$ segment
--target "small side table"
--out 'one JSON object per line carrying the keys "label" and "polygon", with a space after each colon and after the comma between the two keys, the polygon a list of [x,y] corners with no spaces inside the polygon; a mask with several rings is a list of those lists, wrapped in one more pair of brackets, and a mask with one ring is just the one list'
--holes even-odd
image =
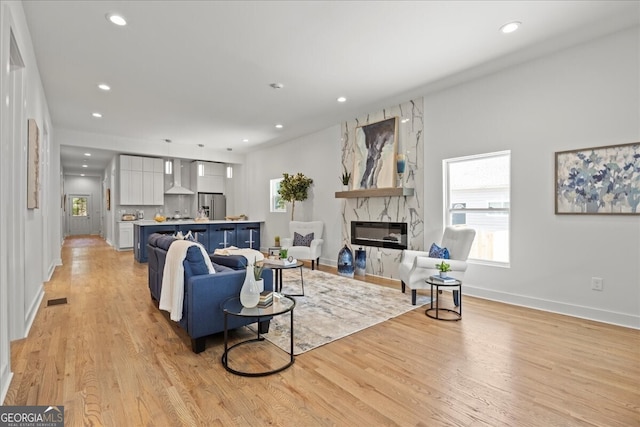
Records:
{"label": "small side table", "polygon": [[[239,297],[233,297],[228,299],[221,305],[224,315],[224,350],[221,361],[226,370],[237,375],[252,377],[257,377],[270,375],[281,371],[291,366],[294,362],[294,341],[293,318],[293,310],[295,307],[295,300],[285,295],[274,293],[273,305],[263,308],[246,308],[242,306]],[[271,317],[281,315],[286,313],[290,313],[290,357],[288,363],[278,368],[270,370],[258,372],[247,372],[234,369],[230,367],[228,361],[231,350],[242,345],[263,341],[265,337],[262,337],[258,327],[257,337],[237,343],[229,347],[228,344],[228,316],[245,317],[255,318],[258,323],[263,317]]]}
{"label": "small side table", "polygon": [[274,291],[278,292],[282,292],[282,287],[283,283],[282,272],[285,269],[300,268],[301,294],[285,294],[288,296],[305,296],[304,292],[304,288],[303,269],[304,264],[302,261],[298,261],[294,264],[286,265],[269,263],[268,259],[264,261],[264,265],[274,271]]}
{"label": "small side table", "polygon": [[[462,314],[462,282],[458,280],[450,283],[439,283],[427,277],[426,283],[430,285],[430,294],[431,300],[429,308],[425,310],[425,314],[429,317],[439,320],[452,321],[457,321],[461,320]],[[447,288],[452,287],[457,289],[459,293],[459,301],[458,310],[446,308],[439,308],[439,297],[436,297],[436,303],[434,308],[434,286],[435,288],[436,295],[439,295],[440,288]],[[452,316],[442,317],[440,312],[452,313]]]}

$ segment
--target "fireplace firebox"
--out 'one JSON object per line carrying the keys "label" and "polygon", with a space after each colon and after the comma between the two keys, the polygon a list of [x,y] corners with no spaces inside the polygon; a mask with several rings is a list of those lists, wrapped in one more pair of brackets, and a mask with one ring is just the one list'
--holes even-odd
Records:
{"label": "fireplace firebox", "polygon": [[395,249],[407,249],[407,223],[391,222],[351,221],[351,243],[357,245]]}

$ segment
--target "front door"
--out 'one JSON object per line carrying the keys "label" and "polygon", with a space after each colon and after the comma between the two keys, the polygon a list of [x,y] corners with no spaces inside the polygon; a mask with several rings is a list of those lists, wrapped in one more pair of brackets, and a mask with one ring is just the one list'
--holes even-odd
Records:
{"label": "front door", "polygon": [[84,235],[91,234],[92,227],[91,216],[90,214],[92,210],[91,195],[70,195],[69,199],[69,235]]}

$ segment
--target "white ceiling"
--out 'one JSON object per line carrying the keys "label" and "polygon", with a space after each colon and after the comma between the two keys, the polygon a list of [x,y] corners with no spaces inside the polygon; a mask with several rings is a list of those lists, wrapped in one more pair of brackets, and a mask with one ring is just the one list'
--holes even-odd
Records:
{"label": "white ceiling", "polygon": [[[244,152],[257,145],[278,143],[325,128],[461,80],[612,31],[637,24],[640,2],[630,1],[290,1],[73,1],[23,1],[23,3],[54,128],[124,137],[162,145],[167,137],[175,144],[203,145],[209,150]],[[96,155],[92,156],[91,168],[77,169],[83,151],[63,146],[61,158],[66,172],[100,170]],[[523,23],[520,30],[510,35],[499,34],[498,27],[515,19]],[[129,25],[119,28],[106,20],[105,15],[116,11],[127,19]],[[104,82],[113,87],[110,92],[99,91],[96,84]],[[285,88],[273,90],[269,83],[282,83]],[[100,120],[90,116],[95,110],[104,114]],[[338,96],[348,97],[345,104],[335,102]],[[280,131],[274,127],[277,122],[285,126]]]}

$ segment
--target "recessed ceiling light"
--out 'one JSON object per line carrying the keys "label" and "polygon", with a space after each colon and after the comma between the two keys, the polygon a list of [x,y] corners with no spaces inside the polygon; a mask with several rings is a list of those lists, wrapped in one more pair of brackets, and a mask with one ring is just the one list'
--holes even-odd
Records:
{"label": "recessed ceiling light", "polygon": [[283,127],[283,125],[281,124],[277,124],[274,126],[278,129],[282,129]]}
{"label": "recessed ceiling light", "polygon": [[90,157],[91,155],[91,153],[87,153],[89,152],[85,153],[84,152],[84,156]]}
{"label": "recessed ceiling light", "polygon": [[270,86],[271,87],[274,89],[281,89],[285,86],[281,83],[271,83]]}
{"label": "recessed ceiling light", "polygon": [[109,85],[102,83],[100,84],[98,84],[98,88],[104,91],[109,91],[111,89]]}
{"label": "recessed ceiling light", "polygon": [[93,112],[95,113],[92,113],[92,116],[96,118],[101,118],[102,116],[102,114],[97,112]]}
{"label": "recessed ceiling light", "polygon": [[84,164],[81,166],[84,168],[88,168],[88,165]]}
{"label": "recessed ceiling light", "polygon": [[109,21],[116,25],[121,26],[125,26],[127,23],[125,19],[121,16],[116,14],[107,14],[106,17]]}
{"label": "recessed ceiling light", "polygon": [[244,143],[248,143],[249,141],[250,140],[246,138],[241,141]]}
{"label": "recessed ceiling light", "polygon": [[511,33],[515,31],[520,27],[521,23],[522,22],[516,21],[512,21],[514,22],[507,23],[500,27],[500,31],[505,34]]}
{"label": "recessed ceiling light", "polygon": [[81,177],[84,177],[86,175],[84,174],[80,174]]}
{"label": "recessed ceiling light", "polygon": [[346,102],[346,98],[344,97],[339,97],[338,99],[337,97],[337,102],[343,103]]}

